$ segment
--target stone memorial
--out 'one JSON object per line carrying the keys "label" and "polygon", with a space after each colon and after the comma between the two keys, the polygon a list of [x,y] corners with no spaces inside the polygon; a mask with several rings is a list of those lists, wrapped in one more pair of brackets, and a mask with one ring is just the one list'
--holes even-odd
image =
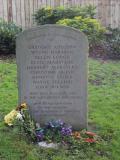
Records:
{"label": "stone memorial", "polygon": [[42,125],[48,121],[55,119],[57,120],[60,119],[67,123],[72,125],[74,129],[87,128],[87,65],[88,47],[88,43],[87,39],[85,35],[79,31],[70,27],[61,26],[53,25],[46,25],[26,30],[20,34],[17,38],[17,47],[16,51],[17,59],[18,77],[19,97],[19,103],[26,102],[29,106],[30,112],[34,120]]}

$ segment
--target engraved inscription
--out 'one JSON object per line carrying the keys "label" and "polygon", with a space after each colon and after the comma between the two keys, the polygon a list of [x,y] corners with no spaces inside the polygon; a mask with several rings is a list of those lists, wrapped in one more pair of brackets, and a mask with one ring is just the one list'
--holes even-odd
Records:
{"label": "engraved inscription", "polygon": [[[35,92],[30,92],[28,96],[29,99],[32,99],[32,101],[35,101],[34,106],[35,110],[40,110],[40,116],[52,113],[56,115],[61,112],[62,116],[66,114],[66,112],[70,112],[70,106],[73,105],[71,99],[77,99],[82,98],[75,93],[65,92],[66,93],[60,92],[48,92],[48,89],[69,89],[71,86],[73,82],[73,76],[75,71],[78,66],[74,62],[72,57],[74,56],[74,51],[77,47],[74,45],[56,45],[52,46],[40,45],[32,44],[28,46],[29,52],[29,54],[32,58],[26,66],[26,69],[29,74],[32,81],[33,88],[37,91]],[[44,89],[44,95],[43,92],[40,92],[40,89]],[[62,103],[61,100],[65,100]],[[52,101],[56,100],[56,102]]]}

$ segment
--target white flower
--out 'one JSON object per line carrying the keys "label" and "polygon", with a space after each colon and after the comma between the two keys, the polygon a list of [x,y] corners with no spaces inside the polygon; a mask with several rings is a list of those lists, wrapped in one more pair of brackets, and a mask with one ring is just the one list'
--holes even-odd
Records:
{"label": "white flower", "polygon": [[23,117],[21,113],[18,112],[16,118],[17,119],[23,121]]}

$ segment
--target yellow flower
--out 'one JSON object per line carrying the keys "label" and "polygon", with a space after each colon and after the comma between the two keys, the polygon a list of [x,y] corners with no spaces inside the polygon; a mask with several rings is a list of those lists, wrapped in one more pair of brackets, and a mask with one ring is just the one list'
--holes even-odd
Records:
{"label": "yellow flower", "polygon": [[82,17],[81,16],[77,16],[73,18],[76,20],[81,21],[82,19]]}
{"label": "yellow flower", "polygon": [[27,104],[25,103],[23,103],[19,105],[16,109],[18,111],[23,110],[21,109],[26,109],[27,108]]}
{"label": "yellow flower", "polygon": [[27,104],[25,103],[23,103],[19,106],[21,106],[21,109],[26,109],[27,108]]}
{"label": "yellow flower", "polygon": [[4,118],[5,123],[9,126],[12,126],[13,124],[13,122],[17,115],[18,111],[14,110],[11,111],[11,112],[7,114]]}

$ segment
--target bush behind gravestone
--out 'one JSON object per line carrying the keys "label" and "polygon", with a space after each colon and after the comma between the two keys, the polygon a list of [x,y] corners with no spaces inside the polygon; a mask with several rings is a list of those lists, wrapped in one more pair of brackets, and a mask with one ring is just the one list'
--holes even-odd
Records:
{"label": "bush behind gravestone", "polygon": [[66,8],[62,7],[52,8],[51,7],[41,8],[39,10],[38,9],[34,15],[35,20],[38,25],[50,24],[54,24],[58,21],[62,19],[69,18],[70,18],[70,19],[75,17],[76,16],[81,16],[85,18],[88,17],[93,18],[95,16],[96,12],[96,8],[94,6],[90,5],[83,7],[76,7]]}
{"label": "bush behind gravestone", "polygon": [[120,59],[120,29],[118,28],[114,29],[109,29],[109,30],[111,33],[111,35],[107,36],[106,37],[105,41],[103,43],[103,48],[104,46],[105,53],[108,58],[115,59]]}
{"label": "bush behind gravestone", "polygon": [[0,54],[8,55],[9,54],[15,54],[16,42],[16,35],[22,31],[22,29],[14,24],[15,23],[11,23],[5,22],[5,21],[1,19],[0,22]]}
{"label": "bush behind gravestone", "polygon": [[90,56],[97,58],[108,59],[120,60],[120,29],[118,28],[114,29],[108,28],[108,30],[104,37],[104,39],[98,44],[93,45],[90,49]]}
{"label": "bush behind gravestone", "polygon": [[80,16],[77,16],[72,19],[66,19],[60,20],[56,23],[58,24],[72,27],[77,29],[85,33],[88,37],[90,43],[90,47],[96,44],[94,43],[98,43],[97,44],[104,38],[104,34],[106,31],[105,27],[103,27],[97,19],[89,18],[90,17],[84,18]]}

